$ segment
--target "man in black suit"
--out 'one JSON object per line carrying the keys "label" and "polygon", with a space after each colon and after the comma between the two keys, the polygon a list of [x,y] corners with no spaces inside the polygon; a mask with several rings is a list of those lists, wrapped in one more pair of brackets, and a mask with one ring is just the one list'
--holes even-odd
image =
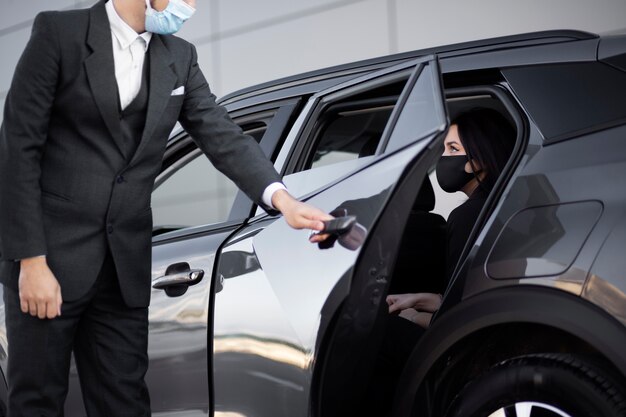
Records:
{"label": "man in black suit", "polygon": [[150,0],[102,0],[90,9],[40,13],[34,21],[32,36],[17,66],[9,94],[6,99],[4,120],[0,133],[0,276],[4,289],[9,352],[9,416],[61,416],[67,391],[70,356],[74,349],[86,408],[90,416],[149,416],[149,398],[143,378],[147,368],[148,309],[151,273],[151,193],[170,131],[178,120],[218,169],[235,181],[241,189],[265,208],[280,210],[291,227],[321,230],[326,214],[291,197],[280,183],[280,178],[252,138],[243,134],[218,104],[197,64],[195,47],[180,38],[145,31],[147,14],[182,20],[169,12],[193,11],[193,0]]}

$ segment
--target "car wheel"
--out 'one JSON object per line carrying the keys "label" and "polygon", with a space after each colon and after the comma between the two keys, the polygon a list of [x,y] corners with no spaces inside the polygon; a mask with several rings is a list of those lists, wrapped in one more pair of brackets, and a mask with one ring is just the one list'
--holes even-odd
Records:
{"label": "car wheel", "polygon": [[563,354],[542,354],[517,357],[503,362],[493,367],[482,375],[466,384],[451,404],[448,416],[455,417],[616,417],[626,415],[626,401],[622,389],[600,370],[577,357]]}

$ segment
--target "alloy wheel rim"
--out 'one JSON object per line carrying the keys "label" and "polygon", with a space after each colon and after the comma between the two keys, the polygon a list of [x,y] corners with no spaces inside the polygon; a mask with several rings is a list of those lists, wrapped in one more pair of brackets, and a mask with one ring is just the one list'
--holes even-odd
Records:
{"label": "alloy wheel rim", "polygon": [[572,417],[571,415],[560,409],[554,406],[537,402],[521,402],[503,407],[490,414],[489,417]]}

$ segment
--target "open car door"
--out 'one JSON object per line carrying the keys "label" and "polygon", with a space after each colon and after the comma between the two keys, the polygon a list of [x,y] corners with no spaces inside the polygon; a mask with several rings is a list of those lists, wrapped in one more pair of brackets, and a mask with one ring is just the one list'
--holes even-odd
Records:
{"label": "open car door", "polygon": [[[354,91],[356,95],[366,88],[378,88],[387,81],[406,80],[380,140],[375,155],[357,166],[354,170],[314,190],[299,187],[286,176],[285,180],[294,195],[306,192],[305,200],[325,211],[355,216],[352,227],[333,244],[326,242],[325,249],[308,241],[309,230],[292,230],[284,220],[268,217],[258,218],[231,238],[222,249],[214,285],[213,390],[215,413],[247,413],[253,409],[256,416],[308,416],[311,403],[317,402],[311,393],[313,377],[319,367],[322,342],[335,327],[330,324],[354,292],[358,291],[357,307],[364,298],[368,304],[358,317],[354,315],[357,310],[342,315],[340,324],[365,335],[372,327],[386,287],[390,265],[385,242],[371,241],[370,232],[375,229],[379,215],[403,177],[435,139],[444,134],[448,127],[437,57],[428,56],[375,72],[320,93],[313,99],[321,101],[329,95]],[[353,275],[364,261],[372,265],[365,280]],[[295,174],[301,177],[316,174],[312,170]],[[368,248],[367,259],[363,259],[363,251]],[[345,360],[342,366],[352,367]]]}

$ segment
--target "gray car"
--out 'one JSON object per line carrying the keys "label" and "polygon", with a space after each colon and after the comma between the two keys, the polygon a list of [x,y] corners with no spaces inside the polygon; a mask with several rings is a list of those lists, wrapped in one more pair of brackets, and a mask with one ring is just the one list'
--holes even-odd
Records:
{"label": "gray car", "polygon": [[[368,408],[367,388],[385,331],[386,298],[401,270],[416,277],[416,290],[432,291],[426,265],[441,255],[441,224],[456,198],[439,192],[431,179],[451,117],[474,107],[487,107],[502,113],[517,129],[516,147],[479,217],[444,295],[442,306],[406,362],[387,412],[394,416],[470,416],[569,417],[626,416],[626,36],[601,37],[577,31],[553,31],[499,38],[406,53],[325,69],[251,87],[221,99],[233,119],[259,142],[293,194],[326,211],[356,216],[356,222],[341,230],[325,248],[308,242],[308,232],[291,230],[281,218],[264,214],[211,165],[184,131],[173,132],[152,196],[154,224],[148,382],[154,416],[276,417],[353,416]],[[74,367],[65,415],[85,416]],[[0,329],[1,369],[6,367],[6,337]],[[0,386],[0,401],[6,400],[6,387]]]}

